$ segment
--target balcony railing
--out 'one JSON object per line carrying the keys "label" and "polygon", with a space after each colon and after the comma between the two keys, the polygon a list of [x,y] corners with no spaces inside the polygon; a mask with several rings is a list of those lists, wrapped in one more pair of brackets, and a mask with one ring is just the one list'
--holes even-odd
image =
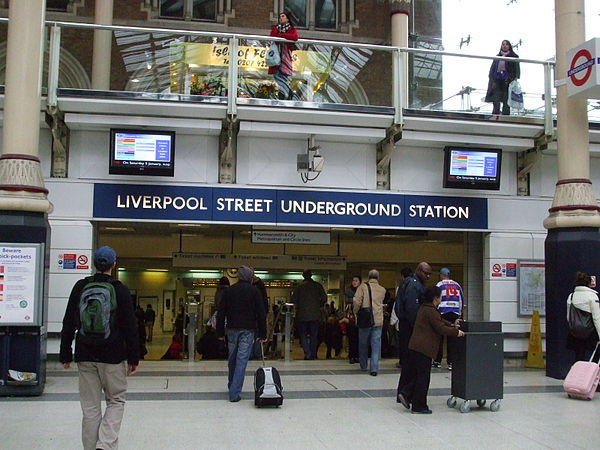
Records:
{"label": "balcony railing", "polygon": [[[111,26],[66,22],[47,22],[50,35],[45,73],[49,104],[56,103],[58,89],[74,89],[89,90],[94,29],[113,32],[110,92],[154,94],[153,98],[181,101],[197,101],[225,104],[229,114],[236,115],[238,104],[262,104],[292,107],[360,107],[361,111],[392,112],[396,123],[402,123],[405,110],[491,114],[493,104],[485,102],[489,68],[494,59],[515,61],[516,59],[369,44],[300,39],[293,54],[293,74],[289,80],[291,94],[280,100],[276,82],[267,72],[265,53],[270,43],[284,40],[267,36],[154,28]],[[555,112],[553,78],[554,62],[520,58],[521,84],[524,95],[524,108],[510,111],[512,117],[543,118],[546,134],[552,134],[552,122]],[[589,121],[600,121],[600,101],[589,101]]]}

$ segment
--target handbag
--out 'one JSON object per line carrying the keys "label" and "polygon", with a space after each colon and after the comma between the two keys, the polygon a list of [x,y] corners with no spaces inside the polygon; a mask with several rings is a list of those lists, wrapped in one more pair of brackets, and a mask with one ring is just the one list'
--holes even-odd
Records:
{"label": "handbag", "polygon": [[[568,322],[570,333],[574,338],[582,340],[589,339],[595,328],[593,323],[592,314],[589,312],[584,311],[577,308],[571,303],[569,310],[569,315]],[[573,301],[573,293],[571,296],[571,301]]]}
{"label": "handbag", "polygon": [[281,57],[278,44],[273,42],[268,49],[265,58],[265,62],[268,67],[279,66],[281,65]]}
{"label": "handbag", "polygon": [[514,109],[519,110],[524,108],[524,102],[523,93],[520,84],[516,78],[509,84],[508,89],[508,93],[507,104],[510,108]]}
{"label": "handbag", "polygon": [[[374,317],[372,307],[372,295],[370,285],[367,283],[365,283],[369,291],[370,305],[369,307],[361,307],[358,312],[357,317],[357,324],[358,328],[369,328],[374,326]],[[364,302],[364,296],[363,299]]]}

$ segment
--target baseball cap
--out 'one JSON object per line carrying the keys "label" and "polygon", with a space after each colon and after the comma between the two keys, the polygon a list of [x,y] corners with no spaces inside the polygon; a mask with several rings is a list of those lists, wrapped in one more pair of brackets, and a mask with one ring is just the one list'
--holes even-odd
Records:
{"label": "baseball cap", "polygon": [[116,254],[115,250],[111,247],[107,246],[102,246],[95,251],[94,258],[94,262],[105,265],[107,264],[109,265],[113,264],[116,260]]}
{"label": "baseball cap", "polygon": [[448,268],[442,268],[439,273],[439,274],[447,276],[450,275],[451,272],[450,271]]}

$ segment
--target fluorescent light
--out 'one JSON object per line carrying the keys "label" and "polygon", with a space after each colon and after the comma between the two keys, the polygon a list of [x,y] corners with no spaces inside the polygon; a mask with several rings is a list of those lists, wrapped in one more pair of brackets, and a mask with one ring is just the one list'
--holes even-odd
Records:
{"label": "fluorescent light", "polygon": [[146,269],[146,271],[151,272],[167,272],[170,270],[166,269]]}
{"label": "fluorescent light", "polygon": [[124,271],[127,269],[123,267],[120,267],[116,270],[120,271]]}

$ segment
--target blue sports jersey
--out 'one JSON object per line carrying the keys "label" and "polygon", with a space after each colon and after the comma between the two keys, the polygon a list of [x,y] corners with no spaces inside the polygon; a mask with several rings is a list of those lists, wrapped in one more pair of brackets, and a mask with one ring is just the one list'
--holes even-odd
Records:
{"label": "blue sports jersey", "polygon": [[441,302],[438,308],[441,314],[454,313],[460,316],[462,314],[463,302],[463,294],[461,286],[455,281],[449,279],[440,281],[437,285],[441,290]]}

